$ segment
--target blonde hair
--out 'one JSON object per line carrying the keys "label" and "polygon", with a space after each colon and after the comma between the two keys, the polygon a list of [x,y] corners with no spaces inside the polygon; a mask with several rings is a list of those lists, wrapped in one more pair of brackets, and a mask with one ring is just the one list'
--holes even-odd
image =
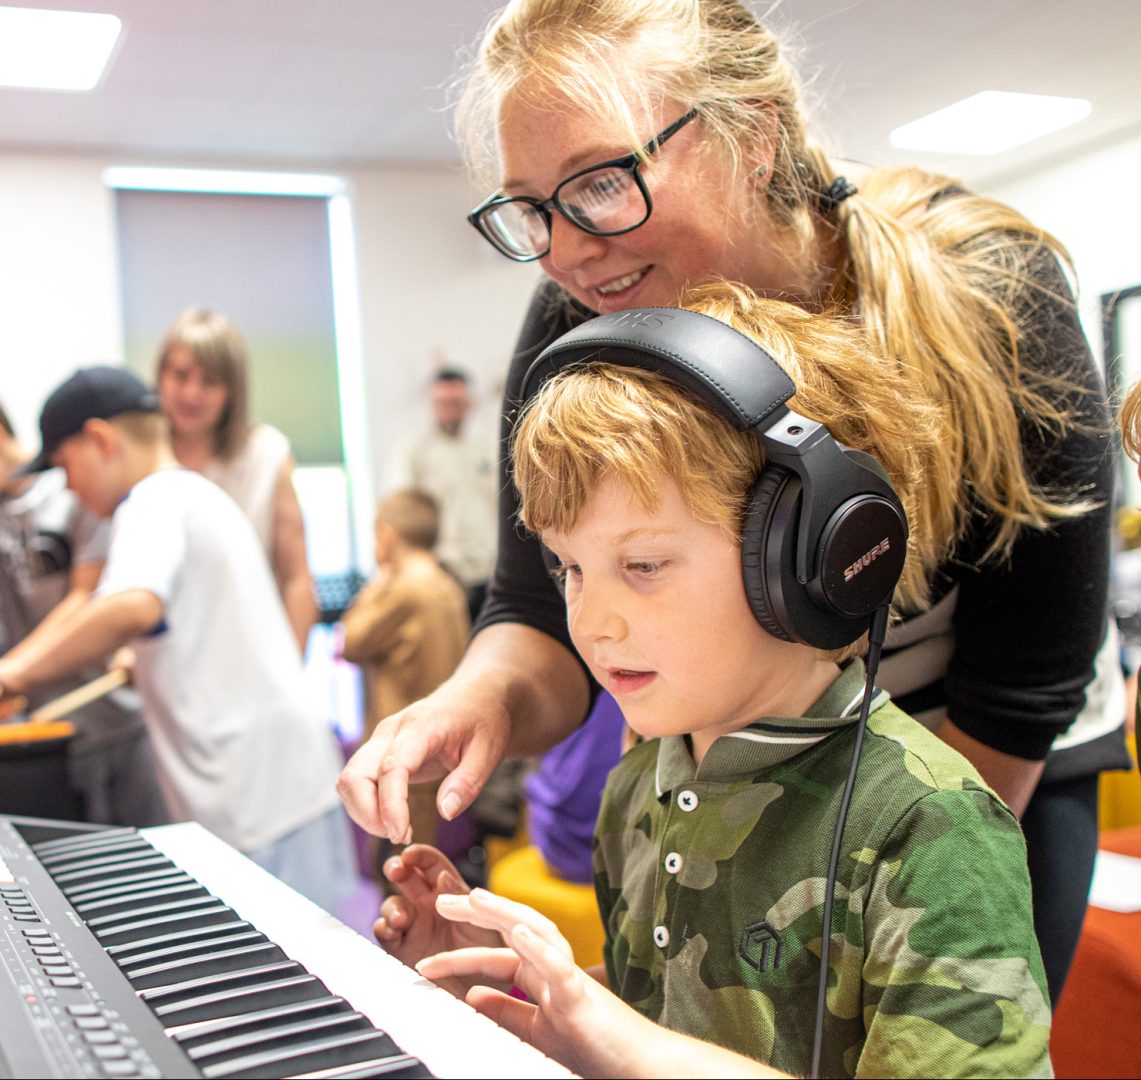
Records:
{"label": "blonde hair", "polygon": [[[661,374],[600,363],[565,370],[543,386],[524,411],[515,431],[513,450],[514,479],[520,494],[520,520],[531,531],[571,529],[601,481],[612,478],[624,484],[648,511],[658,507],[661,476],[672,479],[695,519],[720,527],[739,541],[752,487],[765,459],[754,432],[739,432],[697,398]],[[733,326],[761,345],[798,385],[789,407],[824,424],[841,443],[874,456],[884,467],[912,522],[905,570],[896,595],[897,606],[914,611],[926,604],[928,576],[946,553],[919,510],[925,477],[924,464],[938,438],[937,412],[923,402],[900,398],[888,366],[870,360],[866,339],[849,321],[810,314],[788,303],[762,299],[741,286],[722,284],[701,287],[688,294],[683,305]]]}
{"label": "blonde hair", "polygon": [[996,516],[987,557],[1007,555],[1022,527],[1045,528],[1054,520],[1085,514],[1093,505],[1080,490],[1042,490],[1034,481],[1022,447],[1022,426],[1060,436],[1073,428],[1081,390],[1072,371],[1048,375],[1027,370],[1020,362],[1035,302],[1043,299],[1042,273],[1058,281],[1050,300],[1073,305],[1057,261],[1069,266],[1063,245],[1005,205],[965,192],[955,181],[913,169],[878,170],[861,179],[859,193],[838,203],[825,195],[837,171],[807,133],[797,78],[773,34],[738,0],[513,0],[488,27],[457,104],[457,125],[476,174],[494,161],[495,115],[508,96],[539,108],[551,108],[551,93],[562,94],[602,120],[622,122],[635,149],[647,136],[635,128],[634,116],[655,111],[666,98],[699,111],[703,130],[739,165],[759,145],[772,144],[774,156],[763,199],[777,231],[772,243],[795,257],[807,257],[823,235],[842,240],[846,249],[827,289],[826,306],[858,318],[874,355],[894,373],[898,397],[921,395],[942,412],[942,439],[925,460],[928,488],[919,511],[932,536],[960,538],[972,513],[981,509]]}
{"label": "blonde hair", "polygon": [[134,443],[149,447],[165,444],[169,438],[169,428],[165,418],[158,412],[134,412],[130,413],[121,413],[109,418],[107,422],[119,430]]}
{"label": "blonde hair", "polygon": [[224,459],[231,458],[243,448],[249,435],[250,425],[248,406],[248,365],[245,341],[236,326],[224,314],[202,307],[191,307],[180,314],[165,336],[159,347],[156,362],[156,382],[161,380],[173,349],[179,346],[187,348],[208,377],[219,379],[227,389],[226,405],[214,435],[216,455]]}
{"label": "blonde hair", "polygon": [[375,522],[387,524],[409,545],[424,550],[431,550],[437,542],[439,529],[439,510],[437,501],[428,493],[418,489],[405,489],[389,495],[378,506]]}
{"label": "blonde hair", "polygon": [[1119,417],[1123,447],[1127,455],[1135,462],[1141,461],[1141,382],[1137,382],[1130,388],[1120,406]]}

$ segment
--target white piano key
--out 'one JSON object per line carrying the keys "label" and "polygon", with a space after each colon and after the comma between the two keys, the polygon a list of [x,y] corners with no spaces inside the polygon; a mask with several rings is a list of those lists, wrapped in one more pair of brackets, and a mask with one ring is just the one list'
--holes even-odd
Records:
{"label": "white piano key", "polygon": [[139,830],[152,844],[268,938],[381,1029],[389,1033],[403,1051],[420,1059],[438,1077],[507,1078],[571,1077],[575,1075],[424,978],[288,887],[195,822]]}

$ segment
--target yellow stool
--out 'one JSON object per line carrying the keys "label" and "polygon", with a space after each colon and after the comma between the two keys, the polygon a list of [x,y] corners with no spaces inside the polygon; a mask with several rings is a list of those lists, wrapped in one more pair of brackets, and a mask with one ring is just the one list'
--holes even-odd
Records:
{"label": "yellow stool", "polygon": [[509,852],[492,862],[488,875],[488,887],[490,891],[531,907],[552,920],[570,943],[576,964],[584,968],[603,963],[604,932],[593,886],[566,881],[551,872],[537,847],[528,845]]}
{"label": "yellow stool", "polygon": [[1130,771],[1105,772],[1101,775],[1099,793],[1099,826],[1102,831],[1125,827],[1141,825],[1141,775],[1138,770],[1137,757],[1137,740],[1135,732],[1126,736],[1127,746],[1134,763]]}

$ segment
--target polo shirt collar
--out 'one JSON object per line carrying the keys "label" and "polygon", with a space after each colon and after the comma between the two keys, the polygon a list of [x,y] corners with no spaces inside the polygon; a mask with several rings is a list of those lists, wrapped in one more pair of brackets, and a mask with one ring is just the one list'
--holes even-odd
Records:
{"label": "polo shirt collar", "polygon": [[[835,732],[855,722],[858,718],[863,697],[866,671],[863,661],[857,657],[846,664],[838,677],[801,717],[762,717],[738,731],[719,736],[709,748],[700,766],[696,767],[684,736],[667,736],[660,739],[655,780],[659,799],[680,785],[701,780],[718,781],[763,772],[811,748]],[[878,709],[889,699],[887,693],[877,688],[874,692],[871,711]]]}

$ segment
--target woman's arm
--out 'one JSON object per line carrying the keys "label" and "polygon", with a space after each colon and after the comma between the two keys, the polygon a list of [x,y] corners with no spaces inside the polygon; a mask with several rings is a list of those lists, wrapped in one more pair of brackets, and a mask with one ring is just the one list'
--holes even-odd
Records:
{"label": "woman's arm", "polygon": [[305,652],[309,633],[318,617],[312,576],[308,566],[303,517],[293,481],[293,458],[288,456],[283,463],[276,482],[272,506],[272,521],[271,564],[288,617],[302,656]]}

